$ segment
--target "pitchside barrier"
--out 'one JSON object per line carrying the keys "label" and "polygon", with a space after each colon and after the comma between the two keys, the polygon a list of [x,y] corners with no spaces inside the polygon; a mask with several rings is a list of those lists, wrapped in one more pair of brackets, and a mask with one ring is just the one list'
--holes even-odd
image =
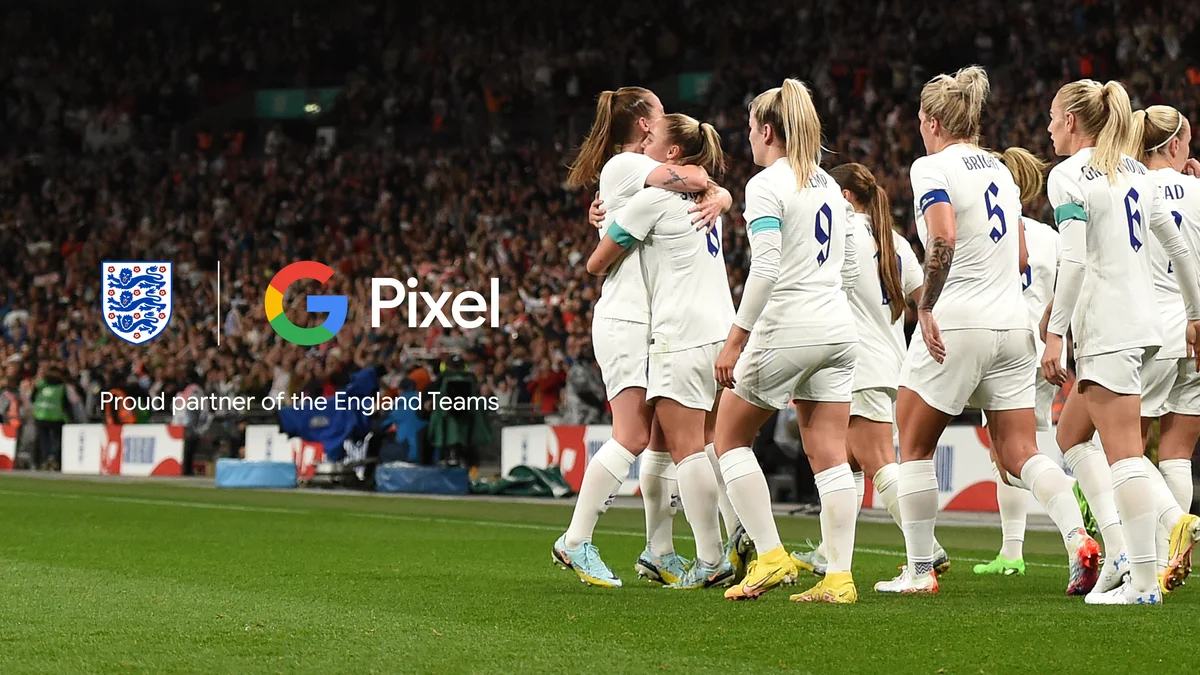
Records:
{"label": "pitchside barrier", "polygon": [[[940,509],[950,511],[971,511],[998,512],[995,484],[989,452],[990,440],[984,428],[976,426],[950,426],[942,435],[935,454]],[[501,474],[506,475],[514,466],[523,465],[539,468],[559,465],[563,476],[575,491],[579,490],[587,464],[603,443],[611,437],[611,425],[573,426],[524,425],[504,428],[501,433]],[[1063,457],[1056,444],[1054,431],[1038,433],[1037,441],[1042,452],[1061,464]],[[638,487],[640,456],[621,485],[619,494],[629,496],[640,494]],[[871,482],[871,477],[867,475],[867,486],[863,507],[870,508],[877,505],[879,497]],[[1029,498],[1031,512],[1042,512],[1030,493]]]}

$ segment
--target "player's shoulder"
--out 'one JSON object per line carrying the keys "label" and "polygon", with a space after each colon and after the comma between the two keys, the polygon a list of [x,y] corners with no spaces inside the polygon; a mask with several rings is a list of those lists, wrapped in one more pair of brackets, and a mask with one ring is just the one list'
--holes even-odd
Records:
{"label": "player's shoulder", "polygon": [[1051,169],[1049,179],[1066,181],[1076,183],[1081,180],[1083,169],[1088,161],[1089,155],[1081,152],[1073,155],[1060,162]]}
{"label": "player's shoulder", "polygon": [[794,187],[794,176],[786,162],[780,161],[762,169],[748,180],[746,189],[747,193],[753,192],[759,194],[771,195],[777,198],[781,196],[781,187],[789,180]]}
{"label": "player's shoulder", "polygon": [[603,182],[606,178],[613,179],[635,172],[645,171],[649,167],[657,166],[658,162],[643,154],[629,151],[617,153],[608,159],[602,167],[600,177]]}

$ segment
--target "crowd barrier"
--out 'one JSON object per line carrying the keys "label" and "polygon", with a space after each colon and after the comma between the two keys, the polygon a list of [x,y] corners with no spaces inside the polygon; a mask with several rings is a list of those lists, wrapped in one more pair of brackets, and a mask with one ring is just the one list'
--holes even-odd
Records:
{"label": "crowd barrier", "polygon": [[[984,428],[973,426],[951,426],[942,434],[935,456],[940,509],[950,511],[997,512],[998,507],[989,450],[990,441]],[[525,425],[504,428],[501,433],[501,471],[505,476],[514,467],[520,464],[542,469],[556,464],[572,488],[578,492],[588,462],[611,435],[611,425],[570,426]],[[1054,431],[1038,433],[1038,443],[1041,451],[1062,464],[1062,457],[1055,442]],[[622,484],[619,494],[629,496],[638,495],[639,456]],[[864,504],[865,508],[877,506],[879,497],[868,476]],[[1029,500],[1032,512],[1042,512],[1030,493]]]}
{"label": "crowd barrier", "polygon": [[[175,425],[153,424],[128,425],[70,424],[63,427],[62,472],[68,474],[144,476],[181,476],[183,457],[183,427]],[[574,426],[537,424],[504,427],[501,432],[501,475],[505,475],[519,464],[541,469],[557,465],[570,486],[578,492],[588,462],[611,435],[611,425]],[[935,456],[940,509],[944,510],[996,512],[998,508],[989,452],[990,443],[984,428],[973,426],[951,426],[942,434]],[[247,425],[244,460],[255,462],[290,462],[296,466],[297,480],[309,480],[324,457],[322,444],[289,437],[275,425]],[[12,469],[18,429],[15,424],[0,425],[0,470]],[[640,459],[630,469],[618,492],[625,496],[637,496]],[[1052,431],[1037,434],[1041,452],[1062,463]],[[876,507],[879,498],[868,476],[864,507]],[[1035,513],[1041,510],[1030,494],[1030,507]]]}
{"label": "crowd barrier", "polygon": [[16,445],[18,434],[18,424],[9,422],[0,426],[0,470],[12,470],[16,457]]}
{"label": "crowd barrier", "polygon": [[63,427],[62,440],[61,471],[65,474],[144,476],[182,476],[184,427],[177,425],[151,424],[128,425],[68,424]]}

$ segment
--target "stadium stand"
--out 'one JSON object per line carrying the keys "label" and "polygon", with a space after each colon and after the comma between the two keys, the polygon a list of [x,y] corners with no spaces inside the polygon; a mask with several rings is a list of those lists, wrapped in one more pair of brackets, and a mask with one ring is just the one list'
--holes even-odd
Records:
{"label": "stadium stand", "polygon": [[[1058,84],[1080,76],[1128,82],[1136,108],[1167,101],[1195,120],[1200,108],[1200,6],[1089,0],[1001,3],[961,0],[952,16],[933,0],[821,3],[799,8],[782,3],[680,0],[666,25],[645,9],[530,0],[444,1],[432,6],[366,2],[161,3],[154,6],[84,2],[23,4],[5,10],[0,62],[0,358],[6,415],[31,419],[35,381],[53,368],[62,373],[73,418],[101,419],[100,390],[178,393],[190,385],[221,394],[332,390],[356,366],[381,365],[392,388],[423,366],[434,376],[441,357],[462,354],[486,393],[499,396],[505,413],[562,414],[571,365],[589,350],[590,311],[600,289],[580,264],[596,240],[584,217],[591,195],[564,190],[565,163],[590,123],[596,91],[636,83],[656,89],[670,110],[685,110],[718,126],[734,159],[724,183],[734,195],[733,224],[740,225],[741,189],[753,172],[745,136],[748,97],[792,75],[811,83],[824,121],[828,164],[859,160],[874,169],[914,242],[907,168],[921,151],[913,93],[930,75],[976,62],[988,67],[993,89],[983,142],[995,147],[1022,145],[1050,159],[1045,111]],[[336,340],[309,350],[281,342],[265,322],[261,295],[272,275],[290,261],[320,259],[339,272],[324,291],[351,297],[347,327]],[[142,349],[128,349],[97,321],[100,260],[173,260],[176,298],[170,328]],[[424,290],[485,288],[490,277],[501,279],[501,330],[410,330],[401,311],[372,331],[367,306],[370,276],[416,277]],[[743,229],[726,229],[727,260],[736,301],[748,262]],[[288,108],[284,90],[330,91],[330,99],[302,100],[302,114],[272,114],[264,99]],[[224,304],[216,308],[217,261]],[[59,21],[64,11],[88,20]]]}

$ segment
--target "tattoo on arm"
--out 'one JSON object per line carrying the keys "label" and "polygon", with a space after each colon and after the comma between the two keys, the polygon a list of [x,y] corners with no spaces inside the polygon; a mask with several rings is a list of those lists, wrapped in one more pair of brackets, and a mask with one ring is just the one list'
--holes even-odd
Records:
{"label": "tattoo on arm", "polygon": [[920,303],[918,309],[927,311],[932,310],[942,291],[951,266],[954,251],[954,247],[941,237],[935,237],[930,244],[925,265],[925,281]]}
{"label": "tattoo on arm", "polygon": [[667,172],[671,175],[671,179],[667,180],[662,184],[664,187],[678,183],[684,182],[684,178],[682,177],[676,172],[671,168],[667,167]]}

